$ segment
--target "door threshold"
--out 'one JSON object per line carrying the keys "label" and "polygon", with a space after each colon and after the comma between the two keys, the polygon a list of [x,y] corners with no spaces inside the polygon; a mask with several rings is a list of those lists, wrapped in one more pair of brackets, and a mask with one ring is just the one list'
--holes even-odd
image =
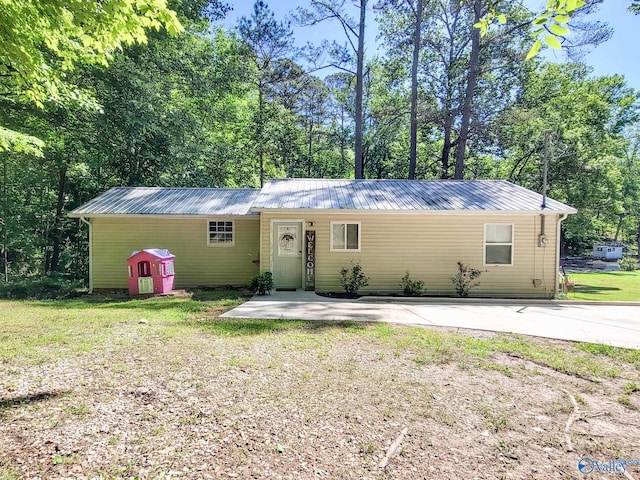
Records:
{"label": "door threshold", "polygon": [[278,291],[285,292],[294,292],[298,289],[295,287],[278,287],[274,290]]}

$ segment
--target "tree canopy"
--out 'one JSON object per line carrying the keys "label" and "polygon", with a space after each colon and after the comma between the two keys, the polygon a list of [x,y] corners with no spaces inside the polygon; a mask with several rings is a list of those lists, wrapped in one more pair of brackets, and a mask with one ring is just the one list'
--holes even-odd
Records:
{"label": "tree canopy", "polygon": [[[126,46],[146,42],[148,29],[166,28],[169,33],[176,34],[183,30],[175,12],[169,9],[165,0],[105,0],[101,1],[41,0],[1,0],[0,7],[0,79],[2,86],[2,98],[3,102],[29,101],[42,108],[47,101],[60,102],[82,98],[84,93],[68,80],[77,65],[99,64],[106,65],[116,52]],[[0,149],[11,149],[36,153],[41,151],[42,143],[31,136],[0,126]]]}
{"label": "tree canopy", "polygon": [[[593,239],[614,238],[632,243],[640,230],[640,187],[637,180],[640,158],[638,95],[620,75],[598,76],[578,60],[554,65],[538,55],[525,60],[540,26],[559,36],[565,31],[535,22],[539,15],[520,2],[467,0],[384,0],[358,3],[381,27],[376,49],[360,57],[362,65],[358,68],[360,22],[340,11],[340,2],[321,2],[341,14],[349,37],[341,44],[317,42],[333,64],[343,67],[323,77],[317,67],[319,49],[294,50],[290,23],[276,17],[264,0],[255,3],[253,13],[227,32],[216,23],[228,10],[222,2],[205,0],[110,0],[85,2],[29,0],[20,3],[0,0],[2,54],[0,64],[0,158],[2,162],[2,268],[9,278],[47,274],[83,279],[87,269],[87,237],[82,225],[67,218],[68,211],[113,186],[255,187],[272,177],[320,177],[505,179],[541,192],[544,149],[549,157],[549,195],[578,207],[579,213],[564,222],[563,244],[575,252],[588,247]],[[320,21],[318,2],[310,2],[306,22]],[[586,20],[589,42],[607,37]],[[484,36],[477,25],[493,14]],[[559,10],[552,17],[558,26],[564,21]],[[579,4],[565,1],[565,10]]]}

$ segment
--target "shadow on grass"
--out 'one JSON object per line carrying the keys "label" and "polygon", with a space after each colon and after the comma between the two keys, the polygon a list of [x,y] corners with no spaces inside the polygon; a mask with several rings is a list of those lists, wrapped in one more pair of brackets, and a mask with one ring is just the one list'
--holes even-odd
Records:
{"label": "shadow on grass", "polygon": [[375,322],[326,321],[312,321],[277,319],[221,319],[217,318],[209,320],[186,322],[190,326],[197,326],[217,335],[224,336],[248,336],[284,332],[295,330],[303,332],[314,333],[335,329],[356,330],[364,330],[374,325],[380,325]]}
{"label": "shadow on grass", "polygon": [[0,410],[11,408],[15,406],[22,405],[27,405],[44,401],[61,396],[65,395],[67,392],[53,391],[43,392],[33,394],[20,396],[18,397],[7,399],[0,398]]}
{"label": "shadow on grass", "polygon": [[596,286],[590,285],[583,285],[577,284],[572,291],[573,293],[594,294],[598,294],[606,292],[612,292],[619,291],[622,289],[615,287]]}
{"label": "shadow on grass", "polygon": [[107,295],[99,294],[87,295],[71,299],[61,300],[39,300],[31,301],[30,304],[35,307],[67,309],[140,309],[160,311],[165,310],[176,310],[197,313],[213,305],[233,307],[238,305],[248,298],[246,292],[237,290],[195,290],[191,296],[162,296],[132,297],[124,293],[116,293]]}

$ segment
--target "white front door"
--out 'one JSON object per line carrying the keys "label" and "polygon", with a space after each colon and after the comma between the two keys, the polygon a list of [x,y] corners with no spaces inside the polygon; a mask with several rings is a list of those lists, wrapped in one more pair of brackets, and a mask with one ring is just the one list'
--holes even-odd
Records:
{"label": "white front door", "polygon": [[273,274],[274,286],[277,288],[300,288],[302,285],[302,226],[300,222],[274,222],[272,236],[273,268]]}

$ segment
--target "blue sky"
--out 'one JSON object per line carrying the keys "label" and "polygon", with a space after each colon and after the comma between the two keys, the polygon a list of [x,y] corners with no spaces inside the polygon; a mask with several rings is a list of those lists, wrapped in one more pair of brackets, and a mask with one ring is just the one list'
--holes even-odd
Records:
{"label": "blue sky", "polygon": [[[607,22],[615,29],[612,39],[597,47],[584,57],[583,61],[594,68],[594,75],[602,75],[623,74],[630,86],[640,91],[640,64],[637,51],[640,44],[640,16],[636,16],[627,11],[630,0],[605,0],[598,13],[591,18]],[[308,42],[317,43],[324,38],[330,38],[333,34],[337,40],[342,42],[343,36],[338,24],[327,23],[318,26],[306,28],[293,28],[297,45],[301,46]],[[250,16],[254,0],[241,0],[233,3],[233,11],[229,13],[224,23],[228,27],[234,26],[238,18],[242,16]],[[265,0],[269,6],[274,12],[277,18],[282,19],[298,5],[307,5],[307,2],[295,2],[284,0]],[[376,32],[372,12],[367,23],[369,42],[368,53],[371,55]],[[563,61],[563,54],[551,52],[547,58],[557,61]],[[533,6],[538,2],[531,0]]]}

